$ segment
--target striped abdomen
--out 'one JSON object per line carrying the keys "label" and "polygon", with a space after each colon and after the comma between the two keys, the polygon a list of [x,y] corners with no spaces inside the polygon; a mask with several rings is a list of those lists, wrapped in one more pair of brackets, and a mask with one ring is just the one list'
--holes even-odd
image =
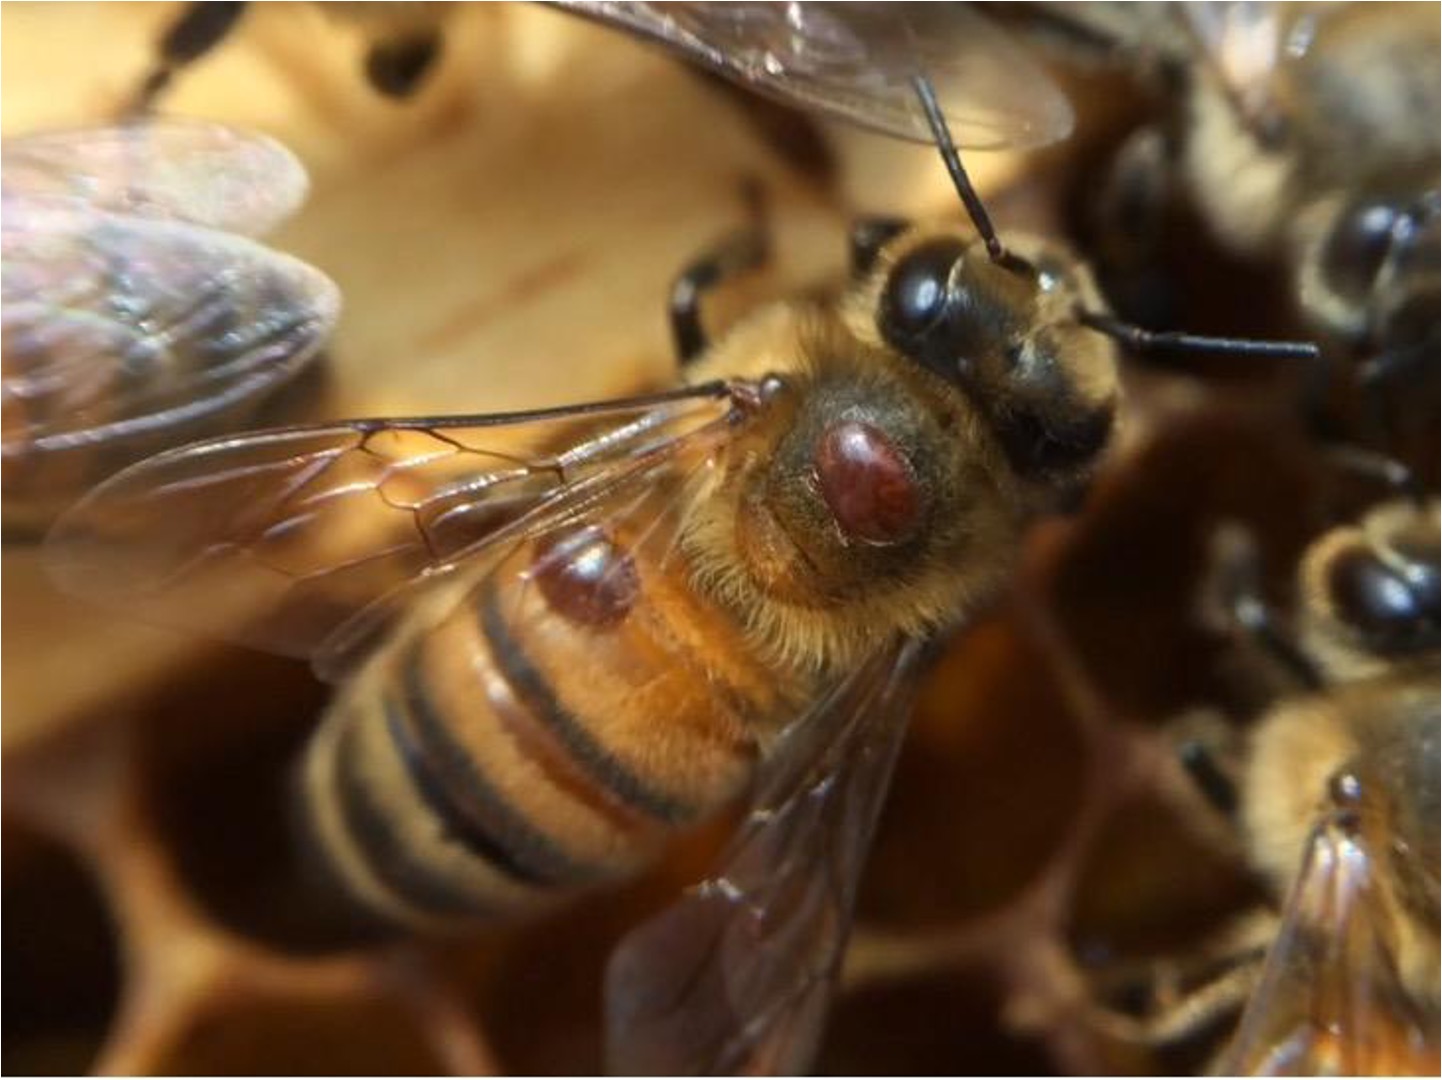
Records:
{"label": "striped abdomen", "polygon": [[354,679],[329,713],[308,754],[306,788],[310,819],[333,871],[359,900],[384,915],[410,922],[470,920],[537,903],[633,871],[655,853],[671,830],[714,813],[748,781],[759,751],[758,739],[785,714],[776,674],[755,662],[733,621],[689,590],[684,562],[674,550],[665,567],[627,553],[599,530],[587,526],[548,544],[525,543],[491,572],[458,585],[432,618],[420,614]]}

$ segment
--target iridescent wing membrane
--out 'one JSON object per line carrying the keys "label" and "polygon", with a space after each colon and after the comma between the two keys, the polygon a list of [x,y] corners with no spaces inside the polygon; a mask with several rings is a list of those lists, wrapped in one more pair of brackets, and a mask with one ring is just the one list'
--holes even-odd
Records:
{"label": "iridescent wing membrane", "polygon": [[807,1070],[818,1045],[851,923],[857,887],[910,712],[914,674],[924,647],[909,641],[878,652],[792,724],[766,763],[748,815],[721,860],[719,871],[677,903],[631,933],[612,957],[606,978],[608,1066],[617,1075],[789,1075]]}
{"label": "iridescent wing membrane", "polygon": [[1305,50],[1305,40],[1288,42],[1288,23],[1291,17],[1304,13],[1301,7],[1294,8],[1289,16],[1283,4],[1250,2],[1208,2],[1183,5],[1182,18],[1191,35],[1199,60],[1209,68],[1249,123],[1256,123],[1273,104],[1274,81],[1278,69],[1293,49]]}
{"label": "iridescent wing membrane", "polygon": [[956,143],[960,148],[993,149],[1044,145],[1069,135],[1074,118],[1068,101],[1050,76],[972,5],[925,3],[617,3],[594,0],[558,0],[559,7],[628,29],[740,83],[790,103],[902,138],[929,143],[933,136],[914,94],[912,78],[923,73],[931,80]]}
{"label": "iridescent wing membrane", "polygon": [[1410,996],[1399,973],[1388,906],[1379,894],[1383,871],[1377,860],[1394,856],[1373,850],[1345,816],[1331,814],[1315,828],[1258,985],[1218,1071],[1226,1075],[1345,1075],[1436,1074],[1439,1053],[1436,1002],[1429,1007]]}
{"label": "iridescent wing membrane", "polygon": [[3,183],[7,197],[68,201],[80,208],[128,216],[183,221],[245,236],[263,236],[295,212],[307,196],[308,182],[304,169],[290,152],[270,138],[210,123],[172,118],[156,118],[118,126],[39,133],[4,140]]}
{"label": "iridescent wing membrane", "polygon": [[92,483],[130,460],[241,421],[260,401],[300,372],[328,338],[339,312],[339,292],[325,274],[243,236],[265,232],[289,214],[305,196],[306,176],[294,157],[272,140],[204,123],[159,119],[134,125],[43,134],[5,140],[3,159],[3,215],[0,219],[3,439],[6,527],[40,525]]}
{"label": "iridescent wing membrane", "polygon": [[154,456],[110,478],[60,519],[47,542],[47,565],[63,588],[149,619],[286,655],[311,658],[324,676],[337,678],[396,614],[439,578],[502,550],[506,540],[535,538],[564,525],[602,524],[661,482],[707,462],[733,435],[746,385],[710,384],[632,400],[508,415],[359,421],[267,431],[202,442]]}

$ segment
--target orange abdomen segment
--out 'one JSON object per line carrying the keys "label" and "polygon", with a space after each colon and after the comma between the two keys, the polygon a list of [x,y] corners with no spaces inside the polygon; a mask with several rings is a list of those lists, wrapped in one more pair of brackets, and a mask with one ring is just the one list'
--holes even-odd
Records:
{"label": "orange abdomen segment", "polygon": [[778,676],[758,663],[731,619],[691,591],[686,563],[673,550],[664,565],[630,556],[618,541],[589,526],[545,543],[523,543],[490,572],[457,586],[437,618],[413,620],[360,674],[337,703],[311,749],[307,779],[311,818],[336,873],[366,905],[407,921],[453,922],[522,907],[633,872],[658,850],[671,831],[716,813],[745,786],[759,753],[758,735],[774,727],[784,708]]}

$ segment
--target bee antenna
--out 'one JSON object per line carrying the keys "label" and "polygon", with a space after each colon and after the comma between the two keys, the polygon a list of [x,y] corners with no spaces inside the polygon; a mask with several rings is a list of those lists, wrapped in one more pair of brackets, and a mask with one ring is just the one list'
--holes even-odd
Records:
{"label": "bee antenna", "polygon": [[1402,461],[1382,453],[1351,444],[1340,443],[1327,446],[1325,454],[1329,462],[1358,476],[1381,484],[1396,494],[1407,498],[1419,507],[1425,505],[1426,493],[1415,472]]}
{"label": "bee antenna", "polygon": [[1151,331],[1098,312],[1079,310],[1076,317],[1082,324],[1114,339],[1131,349],[1141,352],[1201,352],[1259,358],[1317,360],[1321,357],[1320,349],[1314,343],[1205,336],[1173,331],[1163,332]]}
{"label": "bee antenna", "polygon": [[999,264],[1030,271],[1030,267],[1005,249],[1000,240],[986,210],[963,165],[936,96],[935,88],[925,74],[916,74],[912,81],[938,149],[959,195],[973,223],[984,242],[991,260]]}

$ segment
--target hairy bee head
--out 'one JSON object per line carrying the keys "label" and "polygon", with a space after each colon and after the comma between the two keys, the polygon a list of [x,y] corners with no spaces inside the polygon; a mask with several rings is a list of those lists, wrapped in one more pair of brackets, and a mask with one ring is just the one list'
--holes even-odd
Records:
{"label": "hairy bee head", "polygon": [[1077,321],[1076,310],[1102,306],[1085,271],[1031,241],[1013,238],[1011,250],[1030,256],[994,261],[983,243],[958,232],[917,231],[899,238],[879,259],[868,293],[876,334],[887,347],[963,392],[981,416],[1016,476],[1027,484],[1061,488],[1086,475],[1109,441],[1117,410],[1118,381],[1115,345]]}
{"label": "hairy bee head", "polygon": [[1442,220],[1435,188],[1422,194],[1405,187],[1393,192],[1366,192],[1360,195],[1319,200],[1299,214],[1297,227],[1299,298],[1308,315],[1334,334],[1385,350],[1437,339],[1438,257]]}
{"label": "hairy bee head", "polygon": [[1420,505],[1407,499],[1382,503],[1355,526],[1336,528],[1310,547],[1299,569],[1305,624],[1314,648],[1342,675],[1437,651],[1439,644],[1439,520],[1436,500]]}

